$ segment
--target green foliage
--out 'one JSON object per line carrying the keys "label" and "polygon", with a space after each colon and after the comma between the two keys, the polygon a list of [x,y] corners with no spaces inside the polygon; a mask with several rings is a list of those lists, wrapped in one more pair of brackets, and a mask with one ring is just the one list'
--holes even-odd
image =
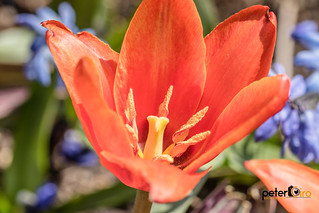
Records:
{"label": "green foliage", "polygon": [[[97,9],[100,4],[101,0],[68,0],[67,2],[71,4],[74,9],[76,13],[76,22],[77,26],[81,29],[90,27],[92,26],[92,22]],[[66,1],[64,0],[54,0],[50,6],[55,10],[57,10],[58,6],[60,3]]]}
{"label": "green foliage", "polygon": [[17,192],[22,189],[25,189],[33,191],[43,182],[46,176],[49,163],[49,146],[50,136],[58,107],[58,102],[52,95],[54,90],[53,86],[48,88],[44,88],[37,84],[34,84],[32,90],[32,97],[20,108],[18,116],[18,122],[16,128],[14,131],[15,144],[14,149],[14,158],[11,167],[5,171],[4,178],[4,188],[11,200],[14,200]]}
{"label": "green foliage", "polygon": [[[254,137],[254,132],[226,150],[225,151],[227,155],[228,164],[230,168],[239,173],[246,174],[251,174],[244,166],[244,162],[248,160],[257,159],[275,159],[281,158],[281,150],[282,144],[281,137],[279,133],[273,137],[266,141],[262,142],[255,142]],[[290,151],[289,149],[286,149],[284,158],[296,161],[299,161]]]}
{"label": "green foliage", "polygon": [[92,209],[100,207],[107,207],[112,208],[127,204],[128,202],[132,201],[135,196],[136,190],[132,188],[128,187],[121,183],[119,183],[110,188],[94,192],[94,193],[81,196],[72,200],[67,203],[48,211],[48,213],[71,213],[85,210]]}
{"label": "green foliage", "polygon": [[258,143],[254,142],[254,138],[253,134],[251,134],[234,145],[228,148],[226,151],[229,167],[235,171],[239,173],[244,173],[244,174],[248,172],[244,166],[244,162],[248,160],[255,159],[267,159],[280,158],[280,152],[281,148],[280,144],[274,142],[276,140]]}
{"label": "green foliage", "polygon": [[204,35],[206,35],[211,32],[214,28],[219,23],[218,18],[219,20],[218,12],[217,10],[214,2],[210,0],[194,0],[195,3],[201,19],[203,27]]}
{"label": "green foliage", "polygon": [[3,213],[8,213],[12,212],[12,206],[10,202],[6,196],[5,195],[5,194],[0,191],[0,212]]}

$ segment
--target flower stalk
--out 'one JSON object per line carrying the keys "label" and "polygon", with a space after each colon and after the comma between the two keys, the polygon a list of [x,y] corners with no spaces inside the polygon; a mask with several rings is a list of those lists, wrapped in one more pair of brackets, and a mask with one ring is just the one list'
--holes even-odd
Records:
{"label": "flower stalk", "polygon": [[149,193],[144,191],[138,190],[137,191],[135,201],[133,209],[133,213],[149,213],[151,209],[152,205],[152,202],[150,202],[148,196],[149,198]]}

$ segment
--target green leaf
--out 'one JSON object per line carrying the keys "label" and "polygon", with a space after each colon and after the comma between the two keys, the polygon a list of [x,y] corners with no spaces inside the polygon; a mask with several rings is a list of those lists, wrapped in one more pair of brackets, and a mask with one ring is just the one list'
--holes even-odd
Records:
{"label": "green leaf", "polygon": [[106,35],[105,39],[109,44],[115,51],[119,51],[121,48],[122,43],[126,32],[129,25],[129,22],[122,20],[122,21],[117,23],[116,25],[114,24],[111,26],[112,30]]}
{"label": "green leaf", "polygon": [[225,161],[226,161],[226,157],[225,152],[223,152],[221,153],[211,161],[208,163],[204,165],[200,168],[200,171],[202,171],[206,170],[211,167],[212,168],[211,171],[212,172],[217,169],[221,167],[221,165],[222,167]]}
{"label": "green leaf", "polygon": [[234,145],[225,150],[230,168],[240,173],[249,173],[244,166],[244,162],[247,160],[256,159],[267,159],[280,158],[281,145],[277,142],[278,138],[273,138],[268,141],[259,143],[255,143],[253,134],[251,134]]}
{"label": "green leaf", "polygon": [[25,189],[33,191],[44,181],[49,163],[49,144],[52,127],[57,113],[58,105],[58,101],[53,97],[54,86],[47,88],[41,86],[37,84],[34,84],[32,90],[32,97],[18,110],[18,123],[16,129],[14,129],[14,139],[15,144],[14,149],[14,156],[12,164],[4,175],[4,184],[5,190],[11,200],[14,200],[17,192],[22,189]]}
{"label": "green leaf", "polygon": [[204,35],[206,35],[211,32],[214,28],[219,23],[219,19],[218,12],[217,10],[214,2],[210,0],[194,0],[195,3],[200,16],[202,22]]}
{"label": "green leaf", "polygon": [[[82,1],[76,0],[71,0],[67,1],[69,2],[75,11],[76,13],[76,23],[79,28],[80,29],[87,28],[92,26],[92,23],[95,13],[99,6],[101,0],[80,0]],[[55,11],[57,11],[58,5],[63,2],[65,2],[65,0],[55,0],[57,1],[53,1],[50,5]]]}
{"label": "green leaf", "polygon": [[21,27],[17,27],[15,28],[11,28],[6,30],[0,31],[0,63],[15,64],[19,64],[23,63],[29,59],[30,55],[30,47],[34,38],[34,32],[25,28]]}
{"label": "green leaf", "polygon": [[5,194],[0,191],[0,212],[3,213],[8,213],[12,212],[12,206],[9,200],[5,195]]}
{"label": "green leaf", "polygon": [[136,190],[132,188],[128,187],[121,183],[119,183],[110,188],[94,192],[94,193],[81,196],[72,200],[67,203],[48,211],[50,213],[70,213],[75,212],[102,207],[108,207],[113,208],[129,202],[133,200],[136,194]]}

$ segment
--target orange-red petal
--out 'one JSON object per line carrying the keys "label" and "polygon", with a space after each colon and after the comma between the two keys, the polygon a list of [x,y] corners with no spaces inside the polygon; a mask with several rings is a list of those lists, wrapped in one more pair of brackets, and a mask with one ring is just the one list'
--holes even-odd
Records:
{"label": "orange-red petal", "polygon": [[184,163],[184,165],[190,163],[185,169],[188,172],[194,172],[201,166],[213,159],[225,149],[244,137],[259,126],[270,117],[282,109],[288,98],[289,92],[290,81],[288,77],[284,75],[280,75],[273,77],[267,77],[253,83],[241,90],[233,99],[224,110],[219,117],[210,131],[211,131],[211,136],[207,139],[203,145],[199,144],[190,148],[188,155],[188,162]]}
{"label": "orange-red petal", "polygon": [[202,29],[201,22],[194,3],[192,0],[144,0],[137,10],[131,22],[123,42],[115,79],[115,101],[118,112],[124,117],[124,111],[126,107],[126,101],[130,88],[133,88],[135,104],[137,113],[137,124],[139,131],[139,137],[140,141],[145,141],[147,134],[147,122],[146,117],[150,115],[157,115],[159,106],[163,100],[170,86],[173,85],[173,93],[168,106],[170,123],[166,129],[165,136],[172,135],[174,131],[187,121],[195,111],[201,96],[205,80],[205,47],[204,40],[202,36]]}
{"label": "orange-red petal", "polygon": [[139,158],[123,158],[108,152],[101,152],[100,155],[101,164],[115,175],[125,184],[129,186],[140,190],[149,191],[149,197],[152,202],[164,203],[177,201],[185,197],[196,185],[200,180],[208,171],[194,174],[188,174],[179,169],[174,166],[154,161],[147,160],[143,160]]}
{"label": "orange-red petal", "polygon": [[102,85],[101,90],[97,91],[103,94],[108,104],[114,109],[113,86],[113,81],[116,69],[118,54],[111,49],[108,45],[99,40],[94,36],[89,33],[81,33],[77,36],[72,33],[68,28],[58,21],[51,20],[42,23],[42,25],[48,29],[46,37],[48,45],[54,58],[56,64],[64,82],[71,96],[73,96],[73,76],[76,65],[82,57],[91,57],[95,64],[98,71],[99,78],[101,79]]}
{"label": "orange-red petal", "polygon": [[257,160],[245,161],[245,167],[255,174],[265,185],[269,190],[273,190],[276,188],[279,190],[287,190],[290,185],[296,186],[298,188],[302,191],[311,191],[311,198],[282,198],[278,199],[282,206],[285,207],[288,212],[318,212],[319,183],[319,171],[310,168],[304,165],[288,160],[283,160],[275,159],[273,160]]}
{"label": "orange-red petal", "polygon": [[90,135],[90,141],[97,153],[103,150],[105,150],[121,156],[129,157],[133,156],[133,149],[127,132],[123,123],[117,113],[110,108],[103,97],[101,93],[98,92],[101,85],[101,81],[98,75],[99,75],[94,62],[91,58],[85,57],[80,60],[74,72],[74,93],[78,98],[76,112],[82,124],[87,127],[84,129],[87,135]]}
{"label": "orange-red petal", "polygon": [[114,109],[115,109],[113,97],[114,80],[119,56],[119,54],[110,48],[110,46],[99,39],[95,36],[88,32],[84,32],[77,33],[77,36],[90,50],[96,54],[100,61],[105,76],[107,81],[107,84],[103,86],[104,90],[104,94],[106,94],[110,95],[110,97],[106,96],[106,98],[109,98],[110,106]]}
{"label": "orange-red petal", "polygon": [[275,44],[276,32],[276,18],[274,14],[268,11],[268,7],[258,5],[247,8],[232,16],[217,26],[210,34],[205,37],[206,49],[207,78],[203,95],[199,108],[209,106],[210,108],[203,120],[193,129],[192,134],[198,133],[202,129],[210,129],[220,114],[232,99],[240,90],[254,81],[260,79],[268,74],[270,68]]}

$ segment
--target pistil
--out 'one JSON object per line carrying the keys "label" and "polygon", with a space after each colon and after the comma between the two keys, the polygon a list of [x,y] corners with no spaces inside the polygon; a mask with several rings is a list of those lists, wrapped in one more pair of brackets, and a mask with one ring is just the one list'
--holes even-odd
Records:
{"label": "pistil", "polygon": [[144,155],[144,159],[152,160],[154,157],[162,155],[163,149],[163,138],[164,132],[166,127],[169,122],[169,119],[164,117],[150,116],[147,117],[147,118],[149,125],[149,131],[146,143],[145,142]]}

